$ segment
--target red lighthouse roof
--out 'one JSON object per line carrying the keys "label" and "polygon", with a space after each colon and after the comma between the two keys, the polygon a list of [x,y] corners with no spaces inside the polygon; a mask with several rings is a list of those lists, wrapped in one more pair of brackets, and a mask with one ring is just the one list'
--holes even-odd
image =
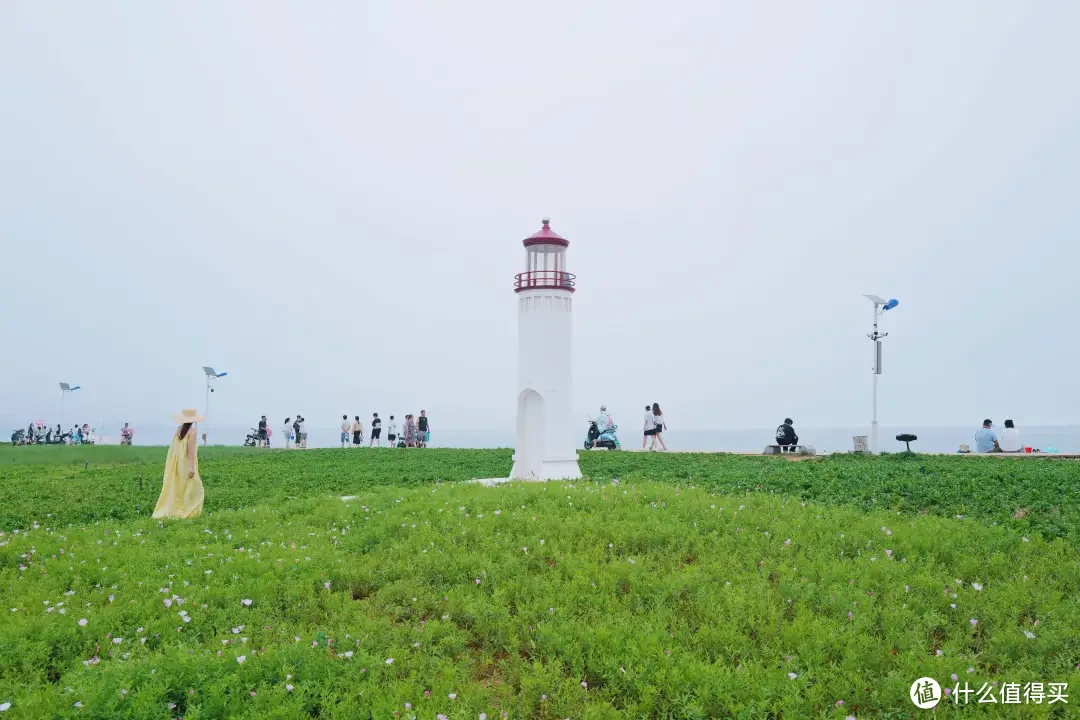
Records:
{"label": "red lighthouse roof", "polygon": [[542,223],[542,228],[538,231],[524,240],[522,244],[526,247],[534,245],[544,244],[557,245],[568,248],[569,242],[558,234],[551,230],[549,226],[550,222],[549,218],[543,218]]}

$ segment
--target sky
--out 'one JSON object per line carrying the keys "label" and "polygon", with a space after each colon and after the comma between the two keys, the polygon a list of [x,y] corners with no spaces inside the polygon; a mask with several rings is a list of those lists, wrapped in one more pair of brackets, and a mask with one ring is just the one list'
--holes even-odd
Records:
{"label": "sky", "polygon": [[522,242],[546,217],[569,242],[568,269],[578,275],[574,309],[574,408],[583,415],[605,402],[619,421],[638,422],[644,402],[660,402],[672,428],[773,427],[787,415],[803,426],[838,427],[870,422],[872,353],[870,292],[901,301],[884,319],[885,363],[878,389],[882,423],[975,426],[985,417],[1014,417],[1019,424],[1076,424],[1080,381],[1067,365],[1080,355],[1075,323],[1080,221],[1075,201],[1080,171],[1080,3],[989,1],[874,3],[556,1],[531,3],[483,2],[102,2],[4,2],[0,10],[0,423],[58,422],[61,380],[83,387],[67,401],[66,421],[165,423],[174,409],[204,406],[204,364],[226,372],[211,402],[214,421],[248,425],[264,413],[276,421],[301,411],[312,425],[334,426],[339,415],[428,411],[442,428],[512,428],[517,390],[515,273],[525,270]]}

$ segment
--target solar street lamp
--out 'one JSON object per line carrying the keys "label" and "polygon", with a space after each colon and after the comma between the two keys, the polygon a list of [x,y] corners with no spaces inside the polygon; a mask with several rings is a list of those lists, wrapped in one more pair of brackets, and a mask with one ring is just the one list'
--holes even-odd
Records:
{"label": "solar street lamp", "polygon": [[67,394],[78,390],[82,386],[71,386],[69,383],[61,382],[59,384],[62,394],[61,411],[60,422],[61,427],[63,426],[64,406],[64,402]]}
{"label": "solar street lamp", "polygon": [[864,294],[864,296],[873,303],[873,332],[867,335],[874,343],[873,390],[873,414],[871,432],[871,453],[876,455],[879,451],[879,429],[877,415],[877,378],[882,372],[882,339],[887,337],[888,333],[878,333],[878,320],[883,313],[896,307],[899,303],[897,299],[886,300],[879,296],[871,294]]}
{"label": "solar street lamp", "polygon": [[212,380],[227,376],[227,372],[218,373],[212,367],[204,366],[203,370],[206,377],[206,396],[204,418],[204,427],[203,436],[205,445],[207,435],[206,426],[209,416],[209,397],[214,391]]}

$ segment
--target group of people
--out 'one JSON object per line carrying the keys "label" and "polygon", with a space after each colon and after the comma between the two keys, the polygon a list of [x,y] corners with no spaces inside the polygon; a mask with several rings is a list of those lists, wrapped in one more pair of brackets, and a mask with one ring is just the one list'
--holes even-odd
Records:
{"label": "group of people", "polygon": [[981,427],[976,432],[974,437],[977,453],[1018,453],[1023,452],[1024,448],[1019,431],[1011,419],[1005,419],[1004,424],[1004,429],[999,436],[994,429],[992,420],[985,419]]}
{"label": "group of people", "polygon": [[642,450],[646,449],[646,443],[649,442],[649,450],[655,450],[658,442],[662,451],[667,449],[663,439],[662,433],[667,430],[666,422],[658,403],[653,403],[645,406],[643,433]]}
{"label": "group of people", "polygon": [[[410,413],[405,416],[401,434],[398,433],[398,427],[394,415],[389,416],[386,426],[386,438],[389,447],[426,447],[430,439],[430,421],[423,409],[417,419]],[[306,420],[301,414],[284,419],[281,431],[285,449],[307,449],[308,433],[306,427]],[[340,439],[341,447],[360,447],[365,441],[365,427],[358,414],[350,421],[347,414],[342,416],[340,427]],[[378,413],[373,413],[370,424],[369,447],[382,447],[383,422]],[[256,445],[264,447],[270,447],[271,430],[268,426],[266,416],[261,416],[255,434]]]}
{"label": "group of people", "polygon": [[[643,451],[649,445],[649,450],[655,450],[658,442],[661,450],[667,450],[662,433],[667,430],[666,421],[658,403],[653,403],[645,406],[642,447]],[[605,405],[601,405],[599,414],[595,419],[589,418],[597,429],[588,437],[593,447],[597,447],[601,434],[613,432],[616,426]]]}
{"label": "group of people", "polygon": [[[388,447],[425,447],[430,440],[430,422],[425,410],[421,410],[419,418],[415,418],[411,413],[405,415],[400,436],[394,415],[389,416],[386,428]],[[364,425],[357,414],[351,423],[346,415],[342,415],[340,439],[342,449],[349,446],[360,447],[364,442]],[[369,447],[382,447],[382,420],[377,413],[373,413],[370,425]]]}
{"label": "group of people", "polygon": [[96,440],[96,431],[85,422],[82,426],[77,425],[67,432],[62,431],[60,423],[54,429],[41,422],[31,422],[25,432],[17,431],[11,436],[14,444],[94,444]]}

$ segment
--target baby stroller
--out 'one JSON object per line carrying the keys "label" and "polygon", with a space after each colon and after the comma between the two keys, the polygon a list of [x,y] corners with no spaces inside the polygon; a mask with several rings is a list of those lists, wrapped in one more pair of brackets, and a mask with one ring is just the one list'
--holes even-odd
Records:
{"label": "baby stroller", "polygon": [[251,432],[246,435],[243,445],[245,447],[255,447],[259,444],[261,444],[261,439],[258,430],[254,428],[251,428]]}

